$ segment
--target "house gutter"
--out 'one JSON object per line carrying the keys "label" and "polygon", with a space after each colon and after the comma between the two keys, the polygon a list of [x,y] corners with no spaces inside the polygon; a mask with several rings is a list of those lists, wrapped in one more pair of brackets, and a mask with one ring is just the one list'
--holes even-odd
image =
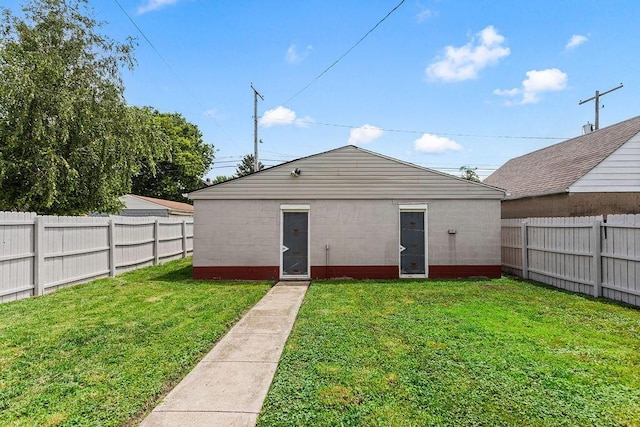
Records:
{"label": "house gutter", "polygon": [[564,189],[566,190],[556,191],[552,191],[544,193],[539,193],[514,197],[510,197],[508,192],[506,193],[506,197],[504,200],[506,201],[523,199],[537,197],[554,195],[559,194],[569,193],[569,188]]}

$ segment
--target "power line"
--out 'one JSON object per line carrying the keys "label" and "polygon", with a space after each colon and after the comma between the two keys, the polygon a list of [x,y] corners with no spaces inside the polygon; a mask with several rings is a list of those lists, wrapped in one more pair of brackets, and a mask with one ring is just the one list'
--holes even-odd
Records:
{"label": "power line", "polygon": [[[153,50],[158,56],[173,75],[186,91],[204,111],[206,111],[206,108],[180,77],[178,74],[163,56],[156,47],[137,24],[122,6],[119,0],[114,0],[120,9]],[[204,112],[206,117],[211,119],[216,125],[227,137],[235,145],[239,148],[233,139],[213,116]]]}
{"label": "power line", "polygon": [[318,80],[346,56],[356,47],[371,33],[383,22],[403,4],[405,0],[402,0],[390,11],[379,21],[363,36],[352,46],[343,54],[325,69],[309,83],[297,92],[290,98],[281,105],[287,104],[303,92]]}
{"label": "power line", "polygon": [[[525,136],[503,135],[488,135],[476,134],[454,133],[437,132],[429,131],[408,130],[398,129],[391,129],[376,127],[374,128],[387,132],[401,133],[420,134],[428,133],[430,134],[444,136],[467,137],[487,138],[506,139],[521,139],[544,140],[565,140],[570,138],[564,137]],[[317,125],[353,129],[361,128],[361,126],[320,122],[310,120],[296,119],[293,120],[287,119],[270,118],[275,121],[302,123],[312,125]]]}

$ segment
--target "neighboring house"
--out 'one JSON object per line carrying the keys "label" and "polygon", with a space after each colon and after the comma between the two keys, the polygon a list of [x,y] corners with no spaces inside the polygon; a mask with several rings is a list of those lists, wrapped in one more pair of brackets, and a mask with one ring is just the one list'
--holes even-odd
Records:
{"label": "neighboring house", "polygon": [[193,206],[187,203],[178,202],[131,194],[126,194],[119,199],[125,204],[125,209],[118,215],[127,216],[156,216],[163,217],[186,216],[193,216]]}
{"label": "neighboring house", "polygon": [[502,218],[587,216],[615,214],[640,213],[640,116],[622,122],[510,160],[483,181],[487,184],[505,189],[508,195],[502,203]]}
{"label": "neighboring house", "polygon": [[195,201],[193,276],[198,278],[249,279],[298,279],[339,277],[368,278],[501,276],[500,234],[500,202],[505,193],[501,190],[391,158],[353,146],[345,147],[299,159],[190,193],[189,197]]}

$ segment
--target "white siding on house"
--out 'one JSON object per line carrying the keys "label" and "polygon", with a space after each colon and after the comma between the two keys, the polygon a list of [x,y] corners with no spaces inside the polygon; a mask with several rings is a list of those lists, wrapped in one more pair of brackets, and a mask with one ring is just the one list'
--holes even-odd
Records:
{"label": "white siding on house", "polygon": [[570,193],[589,192],[640,192],[640,134],[637,134],[615,151],[598,165],[568,188]]}
{"label": "white siding on house", "polygon": [[[415,199],[502,199],[504,195],[502,191],[483,184],[475,183],[446,174],[393,159],[352,146],[347,146],[335,150],[304,158],[271,168],[255,174],[222,183],[192,193],[188,196],[194,200],[222,200],[275,199],[282,200],[305,199],[396,199],[400,198]],[[302,172],[298,177],[292,176],[291,171],[297,168]]]}

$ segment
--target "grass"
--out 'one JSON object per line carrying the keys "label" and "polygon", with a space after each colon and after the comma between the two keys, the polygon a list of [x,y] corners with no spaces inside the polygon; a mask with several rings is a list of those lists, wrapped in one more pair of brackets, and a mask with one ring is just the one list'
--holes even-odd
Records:
{"label": "grass", "polygon": [[314,282],[308,292],[285,350],[258,422],[258,426],[362,426],[505,425],[562,426],[586,425],[640,426],[640,310],[562,292],[544,287],[503,278],[491,281],[405,282]]}
{"label": "grass", "polygon": [[27,426],[59,426],[82,425],[109,426],[134,424],[158,402],[159,398],[182,378],[246,310],[259,300],[269,288],[268,283],[246,284],[196,281],[191,279],[191,258],[128,273],[112,279],[105,279],[57,291],[47,296],[0,305],[0,425]]}

